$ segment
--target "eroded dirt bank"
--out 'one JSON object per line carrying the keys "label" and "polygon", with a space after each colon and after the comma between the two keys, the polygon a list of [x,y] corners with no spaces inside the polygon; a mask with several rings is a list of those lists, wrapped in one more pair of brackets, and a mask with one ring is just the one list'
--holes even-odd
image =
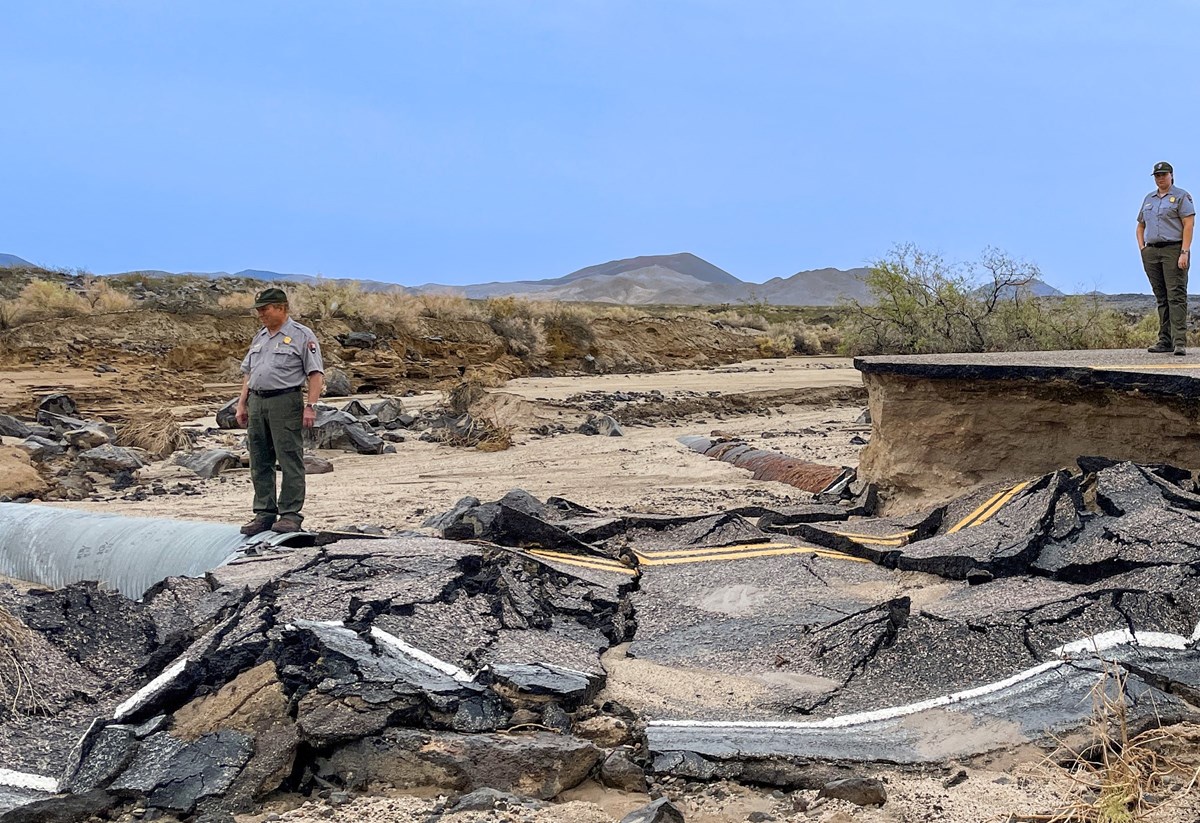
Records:
{"label": "eroded dirt bank", "polygon": [[861,454],[860,477],[877,484],[896,510],[943,502],[977,485],[1018,479],[1073,465],[1079,456],[1101,455],[1112,459],[1200,467],[1200,404],[1194,399],[1100,386],[1083,386],[1068,380],[1005,379],[947,379],[867,372],[864,376],[873,423],[872,439]]}

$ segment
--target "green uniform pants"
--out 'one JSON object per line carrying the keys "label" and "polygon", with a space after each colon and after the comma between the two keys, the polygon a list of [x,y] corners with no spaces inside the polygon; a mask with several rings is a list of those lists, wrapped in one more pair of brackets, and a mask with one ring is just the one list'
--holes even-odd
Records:
{"label": "green uniform pants", "polygon": [[1145,246],[1141,252],[1144,268],[1156,299],[1158,316],[1160,325],[1158,344],[1165,346],[1184,347],[1187,343],[1187,300],[1188,270],[1178,268],[1178,262],[1182,243],[1159,247]]}
{"label": "green uniform pants", "polygon": [[[266,398],[251,394],[248,399],[248,423],[247,436],[254,495],[253,508],[256,515],[292,515],[300,519],[306,490],[303,456],[302,420],[304,405],[303,392],[296,391]],[[277,501],[275,485],[275,466],[277,461],[281,469],[282,477]]]}

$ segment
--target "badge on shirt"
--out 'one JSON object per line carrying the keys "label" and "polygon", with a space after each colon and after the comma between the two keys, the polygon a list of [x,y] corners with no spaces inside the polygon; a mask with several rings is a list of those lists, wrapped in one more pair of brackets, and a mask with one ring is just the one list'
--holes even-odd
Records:
{"label": "badge on shirt", "polygon": [[[1174,203],[1176,200],[1175,196],[1170,196],[1169,198],[1169,202]],[[286,339],[285,337],[285,341],[286,343]]]}
{"label": "badge on shirt", "polygon": [[[283,337],[283,341],[285,344],[289,344],[292,342],[292,338],[288,336]],[[1174,199],[1175,198],[1172,198],[1172,203]]]}

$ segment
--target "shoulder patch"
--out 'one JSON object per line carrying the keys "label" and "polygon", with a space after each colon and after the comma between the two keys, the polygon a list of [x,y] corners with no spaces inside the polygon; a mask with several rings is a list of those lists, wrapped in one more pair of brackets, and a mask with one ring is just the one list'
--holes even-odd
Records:
{"label": "shoulder patch", "polygon": [[317,350],[317,344],[315,340],[310,340],[308,344],[308,348],[310,352],[315,353]]}

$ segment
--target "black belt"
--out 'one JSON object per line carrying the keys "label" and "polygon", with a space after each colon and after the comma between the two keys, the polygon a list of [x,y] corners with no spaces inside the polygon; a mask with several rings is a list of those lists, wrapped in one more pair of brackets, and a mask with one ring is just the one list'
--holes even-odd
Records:
{"label": "black belt", "polygon": [[284,388],[269,390],[260,390],[250,389],[250,393],[261,398],[268,398],[282,395],[294,392],[298,392],[302,390],[302,386]]}
{"label": "black belt", "polygon": [[1183,241],[1179,241],[1150,242],[1145,244],[1150,247],[1159,248],[1173,246],[1181,246]]}

